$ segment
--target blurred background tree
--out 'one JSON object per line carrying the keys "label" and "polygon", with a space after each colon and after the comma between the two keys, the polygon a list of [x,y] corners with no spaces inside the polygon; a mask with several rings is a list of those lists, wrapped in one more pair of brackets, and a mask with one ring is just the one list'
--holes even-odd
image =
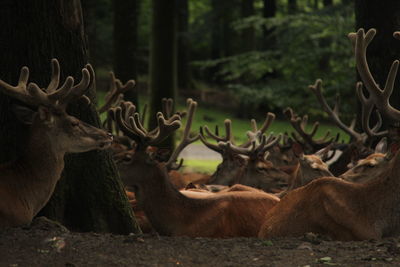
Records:
{"label": "blurred background tree", "polygon": [[[176,7],[161,11],[176,17],[177,64],[177,87],[179,96],[191,96],[200,101],[205,99],[208,104],[227,108],[227,104],[242,117],[253,117],[268,111],[275,112],[279,117],[283,108],[290,106],[299,113],[308,113],[324,119],[324,115],[308,88],[317,78],[323,78],[326,98],[333,98],[338,92],[344,100],[341,105],[342,114],[354,114],[357,100],[354,93],[354,85],[356,81],[355,66],[350,43],[346,36],[360,26],[378,28],[378,40],[380,32],[390,39],[397,20],[391,18],[392,26],[388,26],[388,20],[382,19],[383,13],[393,18],[399,11],[398,3],[394,0],[380,8],[377,0],[364,5],[362,1],[344,0],[175,0]],[[153,8],[153,0],[140,0],[141,4],[130,15],[137,14],[137,30],[137,45],[131,49],[136,51],[136,63],[139,94],[144,99],[153,99],[153,103],[159,102],[159,96],[150,96],[149,62],[151,57],[150,38],[153,34],[151,25]],[[118,69],[113,53],[111,38],[113,36],[111,0],[103,0],[93,7],[95,16],[88,14],[88,18],[96,25],[96,31],[89,30],[89,45],[92,39],[96,40],[90,55],[100,70],[100,80],[106,72],[101,70]],[[376,54],[378,59],[383,51],[375,53],[373,47],[381,47],[381,44],[371,44],[371,55]],[[169,49],[166,44],[156,44],[164,50],[163,57]],[[364,19],[365,23],[356,22],[355,9],[360,22]],[[382,73],[391,65],[383,62],[385,66]],[[165,32],[168,28],[167,24],[162,26]],[[135,34],[134,30],[129,30],[132,36]],[[163,68],[167,73],[171,70]],[[370,62],[375,66],[374,59]]]}

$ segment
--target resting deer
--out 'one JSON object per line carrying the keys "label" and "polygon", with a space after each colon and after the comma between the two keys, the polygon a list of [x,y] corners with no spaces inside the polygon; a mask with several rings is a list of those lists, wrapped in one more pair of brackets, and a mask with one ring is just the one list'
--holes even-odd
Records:
{"label": "resting deer", "polygon": [[[180,112],[172,115],[172,99],[163,99],[163,108],[164,112],[162,113],[166,118],[170,118],[173,116],[182,116],[178,114],[187,114],[187,119],[181,141],[168,157],[164,155],[160,155],[158,149],[155,147],[147,147],[146,152],[150,155],[152,159],[160,163],[164,161],[169,174],[170,180],[177,189],[182,189],[192,182],[199,182],[204,183],[209,180],[209,176],[200,174],[182,174],[177,171],[183,164],[183,158],[177,163],[179,155],[185,147],[198,140],[199,138],[198,134],[191,136],[191,128],[197,105],[197,103],[191,99],[187,99],[187,112]],[[124,157],[116,162],[120,172],[120,176],[125,185],[128,189],[132,187],[131,180],[131,173],[133,170],[136,163],[131,160],[136,150],[132,149],[125,151],[125,154],[119,153]],[[136,107],[127,102],[122,102],[121,107],[126,108],[130,107],[134,109],[129,112],[135,113]],[[118,155],[115,155],[114,158],[115,160]],[[143,124],[143,119],[140,123]]]}
{"label": "resting deer", "polygon": [[209,184],[213,184],[226,185],[230,186],[234,184],[239,183],[260,188],[266,191],[273,192],[278,191],[272,188],[286,182],[289,176],[288,174],[274,167],[272,163],[265,159],[266,151],[279,142],[280,138],[272,138],[268,143],[259,142],[259,140],[269,127],[276,116],[272,113],[267,113],[266,118],[260,129],[258,129],[255,119],[251,120],[251,126],[252,130],[247,132],[249,140],[240,145],[236,145],[233,136],[230,120],[225,120],[225,137],[219,137],[217,127],[215,135],[205,125],[204,129],[208,136],[219,143],[213,144],[207,141],[202,127],[200,133],[201,141],[209,148],[221,154],[223,160],[218,166],[216,171],[211,177]]}
{"label": "resting deer", "polygon": [[179,128],[181,124],[179,115],[175,115],[166,120],[161,112],[157,114],[158,126],[154,129],[149,131],[140,123],[140,115],[134,112],[134,107],[115,108],[112,113],[122,131],[137,143],[137,150],[132,156],[132,163],[135,163],[131,173],[132,182],[137,202],[146,215],[154,229],[162,235],[200,237],[218,237],[222,238],[240,236],[255,236],[267,211],[280,201],[277,197],[263,192],[256,193],[252,192],[229,192],[217,194],[200,193],[194,197],[188,197],[178,191],[170,182],[165,168],[150,157],[146,151],[147,146],[156,145],[163,141],[166,137]]}
{"label": "resting deer", "polygon": [[[399,196],[400,186],[400,154],[398,143],[392,141],[390,152],[395,154],[382,174],[363,184],[352,183],[334,178],[324,178],[318,179],[305,186],[292,191],[275,206],[267,215],[264,223],[259,232],[259,237],[266,238],[285,236],[298,236],[310,231],[326,235],[339,240],[353,240],[376,239],[391,236],[396,236],[400,234],[400,219],[399,214],[400,200]],[[370,96],[366,99],[359,86],[358,94],[361,99],[374,104],[392,129],[400,122],[400,111],[392,107],[389,103],[389,99],[392,92],[399,62],[395,60],[389,73],[385,87],[381,89],[374,80],[368,66],[366,58],[366,49],[376,33],[373,28],[365,34],[363,28],[354,33],[349,35],[355,48],[356,62],[357,68]],[[396,135],[391,138],[396,141]]]}
{"label": "resting deer", "polygon": [[25,123],[29,125],[29,138],[25,149],[17,160],[0,165],[0,227],[16,226],[30,223],[32,219],[43,207],[48,201],[52,193],[64,167],[64,153],[78,153],[96,149],[105,149],[111,144],[112,140],[111,134],[87,124],[66,113],[66,108],[68,104],[81,98],[89,99],[83,95],[91,81],[90,72],[88,71],[89,65],[82,70],[82,80],[74,86],[74,79],[70,77],[59,87],[60,68],[57,59],[52,59],[52,75],[50,83],[46,89],[41,89],[33,82],[28,83],[29,71],[27,67],[22,67],[17,87],[0,80],[0,91],[7,95],[20,101],[30,107],[15,105],[15,113]]}

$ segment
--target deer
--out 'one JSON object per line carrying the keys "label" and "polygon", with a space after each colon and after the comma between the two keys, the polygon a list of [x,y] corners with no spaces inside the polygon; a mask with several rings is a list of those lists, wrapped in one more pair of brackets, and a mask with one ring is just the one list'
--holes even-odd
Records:
{"label": "deer", "polygon": [[161,112],[156,114],[158,126],[150,131],[141,124],[139,112],[134,112],[133,106],[113,108],[110,113],[117,123],[122,132],[137,143],[137,148],[132,157],[133,168],[131,174],[132,183],[137,203],[144,212],[153,227],[160,235],[176,236],[224,238],[240,236],[246,237],[256,236],[266,212],[280,200],[275,196],[262,192],[257,193],[242,191],[217,194],[200,193],[193,197],[186,196],[178,191],[170,182],[165,165],[153,160],[146,151],[147,147],[157,145],[181,126],[181,119],[179,115],[174,115],[167,120]]}
{"label": "deer", "polygon": [[271,135],[267,137],[259,132],[253,131],[257,134],[250,138],[252,140],[252,144],[248,147],[243,147],[237,146],[228,141],[229,142],[219,142],[218,145],[226,150],[246,157],[247,164],[236,173],[231,185],[240,184],[264,190],[265,192],[276,193],[280,192],[286,186],[289,179],[289,174],[275,167],[271,162],[267,160],[268,154],[267,150],[276,145],[281,140],[281,135],[274,137]]}
{"label": "deer", "polygon": [[[218,135],[218,126],[213,134],[206,125],[200,128],[200,139],[205,146],[221,154],[222,158],[222,162],[218,165],[217,169],[211,177],[208,183],[213,184],[232,186],[236,183],[243,183],[247,185],[251,185],[268,190],[270,189],[272,180],[287,180],[288,176],[285,172],[275,168],[272,163],[264,159],[264,155],[266,151],[279,142],[280,138],[272,138],[269,144],[265,143],[261,144],[257,139],[262,139],[262,136],[267,130],[275,118],[275,114],[268,112],[264,121],[260,129],[258,129],[256,120],[251,119],[251,131],[247,132],[249,140],[240,145],[236,145],[233,137],[231,120],[227,119],[224,121],[225,127],[225,136],[223,137]],[[210,138],[217,141],[217,145],[207,141],[206,134]],[[268,185],[264,182],[270,180]]]}
{"label": "deer", "polygon": [[53,192],[64,166],[64,154],[69,153],[79,153],[97,149],[102,150],[108,148],[113,140],[112,135],[105,131],[85,123],[74,117],[67,114],[66,109],[69,103],[80,100],[89,105],[90,101],[84,94],[91,82],[90,70],[92,66],[88,65],[82,69],[82,80],[74,85],[74,78],[68,77],[60,87],[60,67],[57,59],[52,59],[51,63],[52,69],[51,80],[46,89],[39,88],[37,84],[28,81],[29,77],[29,67],[21,67],[18,84],[14,86],[0,79],[0,91],[19,102],[15,104],[15,112],[20,121],[28,125],[29,136],[24,150],[16,160],[0,164],[0,227],[11,227],[29,224],[33,218],[44,206],[48,201]]}
{"label": "deer", "polygon": [[[370,129],[369,122],[370,118],[373,112],[374,104],[370,101],[363,101],[360,94],[358,95],[362,105],[361,121],[362,131],[359,132],[355,130],[355,126],[356,120],[353,120],[349,126],[344,123],[340,118],[339,109],[339,98],[337,95],[335,104],[333,110],[329,105],[322,93],[323,88],[321,79],[317,79],[314,84],[309,86],[309,88],[315,95],[322,108],[328,115],[332,122],[350,136],[350,143],[341,145],[342,153],[338,159],[330,165],[330,169],[335,176],[339,176],[345,172],[351,167],[355,165],[360,160],[374,153],[373,149],[371,147],[375,140],[383,138],[386,135],[384,131],[378,132],[382,125],[382,119],[379,112],[376,112],[377,121],[374,127]],[[356,92],[362,91],[362,83],[356,83]],[[338,148],[338,145],[333,146]]]}
{"label": "deer", "polygon": [[[400,175],[400,155],[398,137],[393,133],[389,151],[393,156],[386,168],[376,177],[364,183],[356,183],[330,177],[321,178],[313,181],[307,185],[292,191],[267,213],[266,217],[258,236],[262,238],[268,238],[286,236],[298,236],[308,232],[313,232],[326,235],[336,240],[355,240],[378,239],[391,236],[396,236],[400,234],[399,212],[400,200],[398,193],[400,189],[399,179]],[[355,50],[356,66],[362,80],[369,94],[369,99],[364,95],[359,85],[357,93],[363,102],[369,102],[375,106],[391,128],[395,128],[400,120],[400,111],[392,107],[389,102],[393,89],[399,61],[394,61],[388,75],[385,86],[381,89],[375,81],[369,69],[366,57],[366,50],[376,33],[376,29],[370,29],[366,34],[362,28],[355,33],[348,34]],[[399,38],[400,32],[395,32],[394,37]]]}
{"label": "deer", "polygon": [[[172,115],[172,106],[173,102],[172,99],[163,99],[163,105],[162,103],[163,110],[162,114],[167,118],[170,118],[174,116],[178,116],[182,119],[182,114],[187,117],[187,119],[180,143],[177,146],[167,158],[165,155],[159,154],[158,148],[148,146],[146,150],[148,154],[152,157],[152,159],[160,163],[164,162],[165,167],[167,168],[170,180],[177,189],[184,189],[190,182],[197,183],[195,182],[203,183],[207,182],[210,176],[198,174],[199,175],[191,174],[181,174],[178,170],[183,166],[183,159],[181,159],[177,162],[180,154],[183,150],[186,147],[199,139],[198,133],[191,137],[191,128],[197,105],[197,103],[191,99],[187,99],[187,112],[178,112]],[[120,173],[121,178],[128,190],[131,186],[131,174],[134,163],[131,160],[137,148],[133,149],[127,149],[124,154],[120,152],[122,159],[116,158],[118,154],[113,157],[118,160],[117,163]],[[122,102],[121,105],[124,109],[132,108],[131,112],[136,112],[136,107],[129,102]],[[143,119],[140,123],[143,124]]]}

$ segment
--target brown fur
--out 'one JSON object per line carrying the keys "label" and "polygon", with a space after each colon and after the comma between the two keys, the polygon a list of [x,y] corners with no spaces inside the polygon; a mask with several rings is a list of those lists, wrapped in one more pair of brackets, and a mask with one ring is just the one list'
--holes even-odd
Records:
{"label": "brown fur", "polygon": [[398,151],[396,155],[384,173],[364,184],[357,184],[330,177],[317,179],[305,186],[290,192],[267,214],[265,221],[259,232],[259,237],[264,238],[291,236],[298,236],[308,232],[323,234],[337,240],[356,240],[377,239],[390,236],[397,236],[400,232],[400,213],[398,212],[400,205],[399,191],[400,187],[400,168],[400,154]]}
{"label": "brown fur", "polygon": [[54,190],[56,184],[59,179],[64,166],[64,153],[84,152],[89,150],[106,148],[111,143],[112,139],[106,132],[84,123],[73,117],[62,112],[54,114],[45,108],[39,106],[39,110],[34,117],[30,130],[29,140],[25,150],[20,158],[15,161],[0,165],[0,227],[16,226],[30,223],[32,219],[48,201]]}
{"label": "brown fur", "polygon": [[266,212],[279,202],[278,198],[272,195],[262,192],[249,192],[243,191],[215,193],[217,194],[199,192],[181,193],[170,183],[165,171],[157,163],[149,161],[148,155],[143,151],[139,151],[134,155],[135,169],[131,179],[135,181],[135,195],[140,208],[143,210],[154,228],[162,235],[179,236],[223,238],[241,236],[256,236],[260,227]]}

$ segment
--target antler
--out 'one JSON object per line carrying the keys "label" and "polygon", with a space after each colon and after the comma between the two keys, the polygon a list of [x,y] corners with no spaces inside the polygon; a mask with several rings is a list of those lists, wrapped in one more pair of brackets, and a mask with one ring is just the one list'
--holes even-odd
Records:
{"label": "antler", "polygon": [[[259,132],[256,136],[252,135],[248,137],[251,138],[251,144],[249,147],[245,147],[237,146],[233,144],[229,141],[225,142],[220,142],[219,141],[218,146],[222,147],[235,153],[245,155],[251,158],[257,158],[261,155],[264,155],[266,151],[279,142],[282,136],[280,133],[277,137],[270,135],[267,137]],[[258,143],[257,141],[260,137],[261,135],[261,141]]]}
{"label": "antler", "polygon": [[251,128],[252,130],[247,132],[249,139],[247,142],[239,146],[243,147],[247,147],[250,145],[251,145],[253,139],[257,136],[262,136],[267,130],[274,120],[275,118],[275,114],[270,112],[269,111],[266,115],[265,121],[260,129],[258,129],[257,124],[255,119],[251,119]]}
{"label": "antler", "polygon": [[367,98],[364,94],[363,91],[363,86],[362,82],[358,82],[356,85],[356,92],[359,99],[362,105],[362,127],[365,133],[370,137],[382,137],[387,135],[389,131],[385,131],[377,132],[382,125],[382,119],[379,112],[377,111],[376,110],[377,118],[377,123],[373,129],[370,129],[369,124],[369,120],[374,107],[374,101],[372,97]]}
{"label": "antler", "polygon": [[[319,127],[319,123],[315,122],[312,128],[311,132],[307,133],[306,131],[306,127],[308,120],[308,116],[306,115],[302,117],[296,116],[291,108],[285,108],[284,113],[289,120],[292,126],[300,136],[301,138],[293,132],[292,136],[297,142],[309,145],[314,151],[319,150],[324,147],[325,147],[334,141],[337,141],[339,138],[339,134],[335,137],[331,137],[328,139],[330,135],[330,131],[327,131],[323,138],[317,140],[313,140],[314,137]],[[301,139],[304,141],[302,143]]]}
{"label": "antler", "polygon": [[222,154],[224,150],[224,149],[220,147],[219,146],[208,142],[205,137],[203,129],[204,129],[208,136],[217,141],[218,142],[228,142],[234,143],[234,137],[233,139],[231,120],[227,119],[224,121],[225,129],[225,137],[223,137],[219,136],[219,132],[218,127],[217,125],[215,129],[215,134],[212,133],[207,126],[201,127],[200,128],[200,132],[199,136],[201,141],[205,145],[210,149],[216,152]]}
{"label": "antler", "polygon": [[182,150],[187,146],[192,143],[196,141],[200,138],[199,134],[194,135],[196,136],[190,137],[190,132],[193,120],[194,115],[197,107],[197,102],[196,102],[189,98],[187,100],[188,112],[188,116],[183,135],[182,139],[180,143],[175,149],[166,164],[166,167],[170,170],[174,169],[175,170],[179,169],[182,165],[183,163],[183,159],[180,160],[179,164],[176,164],[177,159]]}
{"label": "antler", "polygon": [[118,106],[122,100],[123,98],[123,93],[134,88],[135,84],[135,80],[130,80],[124,84],[118,79],[116,79],[114,73],[110,71],[110,75],[109,90],[105,96],[105,102],[103,106],[98,109],[98,112],[101,113],[105,112],[110,108],[113,106]]}
{"label": "antler", "polygon": [[147,146],[159,144],[173,132],[181,126],[181,119],[178,115],[174,119],[170,118],[169,120],[165,119],[164,115],[160,112],[157,113],[157,117],[158,125],[154,130],[149,131],[143,126],[142,121],[138,112],[134,112],[136,111],[135,105],[130,102],[123,102],[120,107],[114,108],[109,109],[109,113],[116,121],[119,127],[127,136],[136,141],[138,146],[138,150],[145,150]]}
{"label": "antler", "polygon": [[[364,29],[360,28],[356,33],[350,33],[348,36],[354,46],[356,61],[356,66],[363,82],[370,95],[370,97],[383,117],[391,124],[397,124],[400,120],[400,111],[392,107],[389,102],[389,99],[393,91],[394,83],[399,64],[399,60],[395,60],[392,64],[384,87],[382,90],[375,81],[370,71],[366,57],[366,51],[368,46],[376,34],[376,29],[370,29],[365,35]],[[400,36],[399,32],[395,32],[393,35],[396,39]]]}
{"label": "antler", "polygon": [[80,82],[74,86],[74,78],[70,76],[67,77],[63,85],[59,88],[60,72],[60,67],[57,59],[52,59],[51,63],[52,67],[52,71],[51,80],[46,89],[41,89],[35,82],[28,83],[29,75],[29,68],[25,66],[21,68],[19,80],[17,85],[13,86],[0,79],[0,90],[4,93],[23,102],[24,103],[34,107],[40,106],[40,105],[59,109],[64,111],[70,102],[82,97],[86,102],[90,103],[90,101],[87,97],[83,95],[87,89],[91,81],[90,72],[85,68],[82,69],[82,78]]}
{"label": "antler", "polygon": [[[360,100],[362,104],[362,126],[365,133],[359,133],[354,130],[355,124],[355,120],[353,120],[350,126],[345,125],[339,118],[339,107],[338,100],[336,100],[335,105],[333,109],[329,106],[325,98],[322,94],[322,79],[316,80],[314,85],[310,85],[309,87],[313,93],[314,93],[325,112],[326,112],[334,123],[341,129],[349,135],[355,140],[364,143],[367,139],[367,135],[371,137],[376,136],[382,134],[377,132],[381,126],[381,120],[379,120],[373,129],[369,128],[369,119],[371,115],[374,105],[369,101],[362,101],[366,98]],[[356,84],[356,89],[358,95],[362,88],[358,88],[363,85]]]}

